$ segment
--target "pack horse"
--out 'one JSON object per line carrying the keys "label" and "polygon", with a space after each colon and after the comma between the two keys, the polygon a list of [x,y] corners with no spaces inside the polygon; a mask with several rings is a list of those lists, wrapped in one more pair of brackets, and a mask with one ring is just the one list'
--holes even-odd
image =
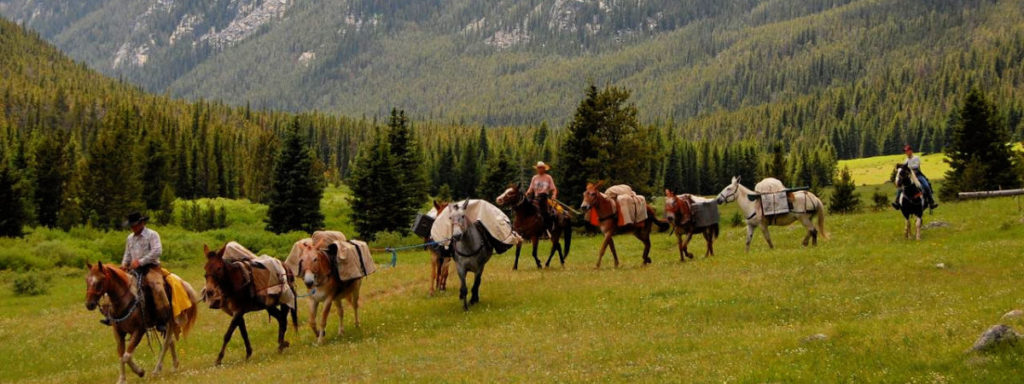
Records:
{"label": "pack horse", "polygon": [[[720,192],[715,200],[720,204],[736,201],[739,205],[747,225],[746,248],[748,252],[755,229],[760,227],[770,248],[774,247],[768,231],[768,225],[781,226],[787,226],[797,221],[801,222],[807,229],[807,233],[803,240],[804,247],[810,242],[816,246],[819,235],[827,238],[824,228],[825,210],[822,202],[817,196],[808,191],[788,191],[779,180],[772,178],[766,178],[755,187],[756,191],[751,190],[740,184],[740,177],[733,177],[731,183]],[[817,216],[817,227],[812,221]]]}

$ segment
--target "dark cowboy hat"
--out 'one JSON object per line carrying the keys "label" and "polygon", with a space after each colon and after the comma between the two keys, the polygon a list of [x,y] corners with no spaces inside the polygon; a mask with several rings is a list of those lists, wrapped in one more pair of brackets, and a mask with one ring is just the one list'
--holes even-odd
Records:
{"label": "dark cowboy hat", "polygon": [[126,219],[123,223],[123,227],[130,227],[143,222],[148,222],[149,217],[144,215],[139,212],[133,212],[127,215]]}

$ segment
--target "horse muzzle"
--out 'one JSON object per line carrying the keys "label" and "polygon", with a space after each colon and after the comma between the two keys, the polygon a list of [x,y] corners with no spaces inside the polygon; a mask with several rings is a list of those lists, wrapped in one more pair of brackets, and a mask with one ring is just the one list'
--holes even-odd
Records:
{"label": "horse muzzle", "polygon": [[98,305],[99,304],[95,301],[87,301],[85,305],[87,310],[90,311],[91,311],[95,310]]}
{"label": "horse muzzle", "polygon": [[307,272],[304,276],[303,281],[307,289],[311,289],[314,285],[315,283],[315,279],[312,275],[311,273]]}

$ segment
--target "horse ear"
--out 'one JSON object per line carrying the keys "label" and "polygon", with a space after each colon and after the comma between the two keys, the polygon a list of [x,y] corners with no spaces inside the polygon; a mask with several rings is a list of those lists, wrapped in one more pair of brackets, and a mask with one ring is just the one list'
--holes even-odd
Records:
{"label": "horse ear", "polygon": [[330,243],[327,247],[325,251],[326,254],[332,257],[336,257],[338,253],[338,247],[336,243]]}
{"label": "horse ear", "polygon": [[665,191],[666,198],[667,197],[673,197],[674,195],[674,194],[670,189],[666,188]]}
{"label": "horse ear", "polygon": [[86,262],[86,266],[88,270],[91,270],[92,268],[92,264],[87,261]]}
{"label": "horse ear", "polygon": [[101,261],[98,261],[96,266],[98,267],[96,268],[102,270],[103,269],[103,265]]}
{"label": "horse ear", "polygon": [[203,252],[204,256],[210,254],[210,250],[208,245],[204,243],[203,247]]}
{"label": "horse ear", "polygon": [[741,176],[735,176],[734,179],[736,183],[737,181],[737,183],[741,181]]}
{"label": "horse ear", "polygon": [[440,211],[440,205],[437,200],[433,200],[433,205],[436,210]]}
{"label": "horse ear", "polygon": [[598,188],[604,185],[605,184],[605,180],[600,180],[593,186],[596,188]]}
{"label": "horse ear", "polygon": [[469,201],[470,203],[469,199],[468,199],[464,201],[462,208],[464,210],[468,209]]}

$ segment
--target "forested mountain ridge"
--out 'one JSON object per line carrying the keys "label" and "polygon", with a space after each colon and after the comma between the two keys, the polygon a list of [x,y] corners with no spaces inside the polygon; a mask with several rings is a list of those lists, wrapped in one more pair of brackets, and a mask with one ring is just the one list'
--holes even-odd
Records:
{"label": "forested mountain ridge", "polygon": [[913,142],[931,151],[941,148],[946,115],[971,86],[991,91],[1019,137],[1024,48],[1024,2],[1013,0],[874,1],[842,0],[761,1],[674,1],[552,0],[487,2],[419,0],[405,2],[296,0],[146,1],[115,0],[91,7],[54,0],[0,0],[0,12],[37,30],[71,54],[106,73],[119,76],[154,91],[290,110],[317,109],[357,116],[384,116],[391,106],[402,107],[419,120],[480,122],[487,125],[532,124],[546,120],[561,126],[588,80],[630,88],[644,120],[675,120],[688,140],[707,138],[798,140],[802,137],[827,138],[843,158],[875,155],[903,142]]}

